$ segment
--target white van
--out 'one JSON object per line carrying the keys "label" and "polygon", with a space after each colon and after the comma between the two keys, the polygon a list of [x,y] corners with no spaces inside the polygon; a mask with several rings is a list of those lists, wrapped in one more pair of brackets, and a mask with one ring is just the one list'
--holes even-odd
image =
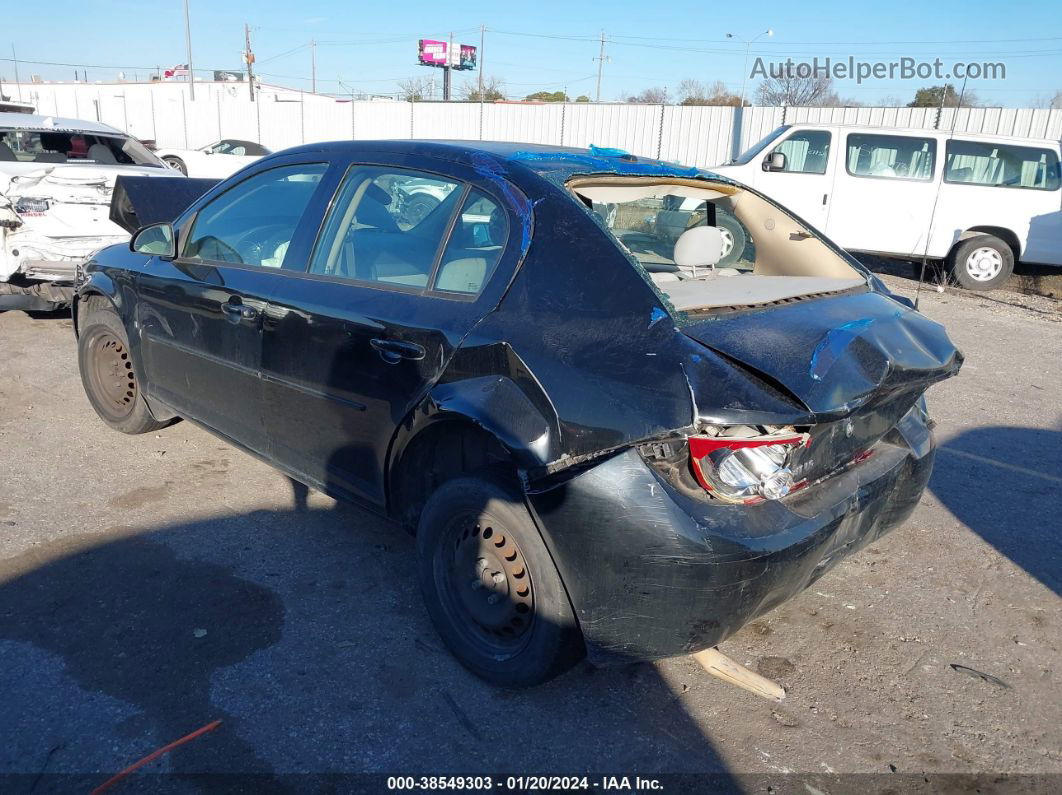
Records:
{"label": "white van", "polygon": [[780,127],[732,162],[712,169],[758,190],[796,213],[845,249],[898,257],[945,259],[959,284],[969,289],[986,290],[1000,285],[1011,274],[1015,261],[1062,266],[1062,201],[1059,142],[932,130],[803,124]]}

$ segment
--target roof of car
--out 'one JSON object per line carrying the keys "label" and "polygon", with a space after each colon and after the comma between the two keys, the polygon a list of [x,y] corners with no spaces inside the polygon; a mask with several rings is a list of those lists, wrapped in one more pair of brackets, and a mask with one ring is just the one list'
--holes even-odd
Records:
{"label": "roof of car", "polygon": [[602,173],[630,175],[681,176],[691,177],[705,175],[702,171],[688,166],[632,155],[622,150],[602,147],[579,148],[517,142],[450,140],[391,140],[342,141],[309,144],[285,151],[290,152],[333,152],[337,154],[371,151],[418,155],[482,167],[477,161],[484,154],[498,160],[518,164],[545,177],[562,178],[573,174]]}
{"label": "roof of car", "polygon": [[41,131],[83,132],[125,135],[120,130],[100,122],[30,114],[1,112],[0,117],[0,127],[11,129],[19,129]]}

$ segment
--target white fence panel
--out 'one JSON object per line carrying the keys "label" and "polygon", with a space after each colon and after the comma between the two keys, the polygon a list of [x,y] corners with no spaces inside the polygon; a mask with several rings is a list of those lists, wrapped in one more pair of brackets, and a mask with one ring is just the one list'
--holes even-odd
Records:
{"label": "white fence panel", "polygon": [[258,103],[261,128],[261,143],[272,151],[277,151],[304,143],[304,103],[300,101],[263,101]]}
{"label": "white fence panel", "polygon": [[259,127],[258,102],[252,103],[248,97],[222,103],[219,107],[220,115],[220,127],[221,133],[218,138],[231,138],[257,142],[259,138]]}
{"label": "white fence panel", "polygon": [[731,158],[732,137],[735,109],[721,106],[666,106],[663,113],[660,155],[661,159],[704,168],[725,162]]}
{"label": "white fence panel", "polygon": [[383,139],[409,139],[412,134],[412,123],[413,103],[366,102],[354,103],[353,138],[362,140]]}
{"label": "white fence panel", "polygon": [[433,139],[477,140],[480,136],[480,118],[481,106],[477,103],[412,103],[412,137],[418,139]]}
{"label": "white fence panel", "polygon": [[562,126],[565,108],[558,104],[538,105],[496,104],[483,104],[483,140],[510,141],[559,145],[568,141],[562,141]]}
{"label": "white fence panel", "polygon": [[656,158],[660,147],[660,127],[663,105],[634,105],[571,103],[565,106],[563,144],[567,146],[583,147],[596,146],[622,149],[638,156]]}
{"label": "white fence panel", "polygon": [[315,142],[347,140],[352,139],[352,129],[350,103],[344,102],[307,102],[303,107],[304,119],[304,142]]}

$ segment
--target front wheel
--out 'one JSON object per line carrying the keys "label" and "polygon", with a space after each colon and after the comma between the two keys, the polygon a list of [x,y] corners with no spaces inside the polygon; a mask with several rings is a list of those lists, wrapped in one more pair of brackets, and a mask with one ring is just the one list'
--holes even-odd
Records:
{"label": "front wheel", "polygon": [[949,262],[952,273],[959,285],[966,289],[980,291],[995,289],[1005,283],[1014,270],[1014,253],[1008,244],[999,238],[988,234],[980,234],[962,241],[953,249],[949,257]]}
{"label": "front wheel", "polygon": [[417,530],[418,576],[426,607],[440,636],[456,658],[474,674],[493,684],[508,687],[521,687],[539,684],[563,672],[581,658],[585,650],[567,595],[551,558],[516,488],[490,472],[479,476],[462,476],[449,481],[432,494],[425,506]]}
{"label": "front wheel", "polygon": [[159,429],[170,423],[157,421],[152,415],[140,391],[134,369],[127,335],[119,317],[113,310],[95,307],[96,302],[90,299],[87,312],[78,340],[78,363],[83,386],[90,403],[100,418],[111,428],[127,434],[139,434]]}

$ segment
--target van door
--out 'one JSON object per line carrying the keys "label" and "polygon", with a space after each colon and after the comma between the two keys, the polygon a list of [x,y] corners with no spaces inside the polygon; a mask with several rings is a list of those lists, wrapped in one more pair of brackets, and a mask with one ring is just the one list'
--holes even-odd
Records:
{"label": "van door", "polygon": [[846,249],[908,256],[921,254],[924,249],[937,189],[937,140],[931,136],[885,134],[873,132],[847,132],[839,155],[835,176],[831,210],[826,229],[827,236]]}
{"label": "van door", "polygon": [[[825,229],[831,200],[830,195],[833,165],[837,157],[831,157],[832,132],[821,129],[797,129],[769,150],[760,161],[759,172],[748,183],[788,209],[819,230]],[[778,170],[768,170],[774,153],[784,154],[784,166]]]}

